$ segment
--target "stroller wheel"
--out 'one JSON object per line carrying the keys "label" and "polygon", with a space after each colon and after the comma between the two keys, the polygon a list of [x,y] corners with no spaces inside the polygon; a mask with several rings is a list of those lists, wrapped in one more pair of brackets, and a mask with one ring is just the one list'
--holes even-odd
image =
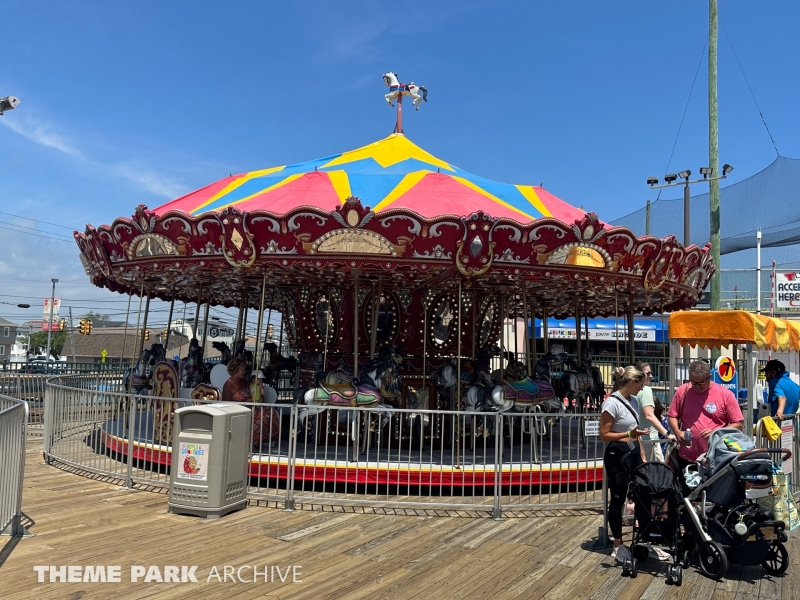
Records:
{"label": "stroller wheel", "polygon": [[637,577],[638,573],[638,560],[635,558],[631,558],[630,561],[631,561],[630,570],[630,576],[633,580]]}
{"label": "stroller wheel", "polygon": [[702,572],[708,577],[717,580],[721,578],[726,572],[728,567],[727,557],[723,548],[720,544],[712,540],[708,540],[701,543],[697,551],[697,556]]}
{"label": "stroller wheel", "polygon": [[691,551],[689,550],[685,550],[682,555],[681,560],[681,566],[684,568],[689,568],[691,565]]}
{"label": "stroller wheel", "polygon": [[632,559],[628,558],[623,561],[622,575],[625,577],[629,577],[631,574],[631,569]]}
{"label": "stroller wheel", "polygon": [[682,584],[682,574],[683,568],[679,565],[673,566],[673,574],[672,578],[674,585],[680,587]]}
{"label": "stroller wheel", "polygon": [[783,543],[776,541],[768,546],[764,561],[762,562],[762,566],[767,573],[771,575],[781,575],[787,571],[789,564],[789,555]]}

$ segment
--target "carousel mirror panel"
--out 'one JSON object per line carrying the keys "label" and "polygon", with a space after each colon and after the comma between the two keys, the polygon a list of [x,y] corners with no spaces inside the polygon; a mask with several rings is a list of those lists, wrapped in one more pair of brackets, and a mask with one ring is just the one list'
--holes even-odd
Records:
{"label": "carousel mirror panel", "polygon": [[493,300],[485,299],[482,305],[479,319],[478,346],[483,347],[496,341],[499,335],[500,321],[499,309],[497,303]]}
{"label": "carousel mirror panel", "polygon": [[457,302],[455,298],[449,294],[445,294],[438,297],[434,303],[429,320],[429,338],[434,347],[438,349],[442,348],[455,338]]}
{"label": "carousel mirror panel", "polygon": [[319,343],[324,345],[327,337],[327,344],[330,345],[334,342],[338,333],[338,316],[332,303],[325,292],[319,292],[315,297],[312,305],[313,309],[313,319],[312,321],[315,334]]}
{"label": "carousel mirror panel", "polygon": [[[391,293],[382,292],[378,304],[376,344],[377,348],[386,343],[393,343],[396,337],[399,326],[399,304]],[[373,318],[373,297],[371,293],[367,298],[364,314],[364,328],[367,333],[368,339],[371,339]]]}

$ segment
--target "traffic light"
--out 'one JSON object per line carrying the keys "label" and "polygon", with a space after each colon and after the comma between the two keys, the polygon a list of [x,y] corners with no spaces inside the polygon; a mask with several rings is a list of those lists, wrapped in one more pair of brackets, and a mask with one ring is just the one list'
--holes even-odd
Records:
{"label": "traffic light", "polygon": [[149,329],[145,329],[143,335],[144,341],[149,341],[150,335],[150,331]]}
{"label": "traffic light", "polygon": [[273,339],[274,335],[274,327],[272,324],[268,324],[267,327],[266,335],[267,339]]}
{"label": "traffic light", "polygon": [[88,335],[89,331],[88,326],[89,321],[86,319],[81,319],[79,323],[79,333],[82,335]]}
{"label": "traffic light", "polygon": [[62,318],[59,321],[59,331],[65,331],[66,327],[66,319]]}
{"label": "traffic light", "polygon": [[165,343],[169,334],[169,329],[164,329],[162,333],[162,339]]}
{"label": "traffic light", "polygon": [[93,323],[91,320],[87,319],[86,318],[87,328],[87,332],[86,334],[88,335],[92,333],[92,327]]}

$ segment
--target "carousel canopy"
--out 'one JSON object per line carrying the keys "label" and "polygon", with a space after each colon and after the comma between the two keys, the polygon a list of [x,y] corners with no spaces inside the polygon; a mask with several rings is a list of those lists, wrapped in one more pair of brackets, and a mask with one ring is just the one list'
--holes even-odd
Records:
{"label": "carousel canopy", "polygon": [[387,138],[349,152],[292,165],[280,166],[231,176],[156,208],[154,212],[159,215],[175,210],[193,215],[234,207],[241,211],[266,210],[280,215],[300,206],[311,206],[327,211],[355,196],[377,213],[390,209],[404,208],[428,219],[446,214],[467,215],[480,210],[496,217],[505,217],[524,223],[543,217],[553,217],[569,224],[585,214],[538,186],[502,184],[471,174],[432,155],[401,134],[392,134]]}
{"label": "carousel canopy", "polygon": [[506,314],[518,314],[525,309],[540,317],[601,316],[681,310],[696,305],[714,270],[708,247],[682,246],[675,237],[637,237],[627,228],[609,226],[593,214],[574,208],[538,186],[502,184],[467,173],[421,149],[404,136],[395,134],[359,149],[326,158],[231,176],[152,210],[140,204],[131,218],[121,217],[110,224],[75,233],[82,262],[93,284],[120,292],[217,305],[258,307],[262,300],[285,313],[307,311],[312,294],[324,289],[329,296],[341,291],[345,304],[356,293],[359,306],[371,288],[393,296],[401,308],[418,314],[440,294],[460,289],[471,298],[503,296]]}

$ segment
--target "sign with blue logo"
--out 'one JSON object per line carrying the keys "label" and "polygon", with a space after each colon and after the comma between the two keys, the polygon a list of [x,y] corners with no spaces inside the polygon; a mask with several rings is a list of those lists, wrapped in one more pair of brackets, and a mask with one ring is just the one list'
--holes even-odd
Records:
{"label": "sign with blue logo", "polygon": [[732,358],[722,356],[717,359],[714,370],[712,368],[712,378],[714,382],[728,389],[738,398],[738,373],[734,362]]}

